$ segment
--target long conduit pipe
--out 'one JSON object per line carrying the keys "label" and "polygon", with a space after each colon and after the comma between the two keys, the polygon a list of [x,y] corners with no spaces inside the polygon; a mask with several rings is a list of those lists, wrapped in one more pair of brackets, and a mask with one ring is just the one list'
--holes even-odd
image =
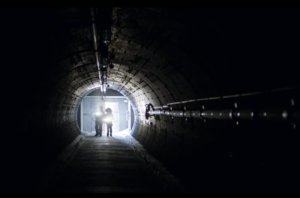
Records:
{"label": "long conduit pipe", "polygon": [[98,50],[97,34],[96,30],[95,19],[94,8],[91,8],[91,12],[92,26],[93,34],[94,46],[96,61],[97,68],[98,72],[100,87],[100,91],[103,92],[103,87],[100,66],[100,64]]}

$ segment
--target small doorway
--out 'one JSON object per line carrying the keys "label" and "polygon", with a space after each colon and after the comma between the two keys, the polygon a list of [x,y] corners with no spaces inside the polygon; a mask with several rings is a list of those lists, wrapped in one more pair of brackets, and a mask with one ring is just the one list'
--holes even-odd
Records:
{"label": "small doorway", "polygon": [[[100,108],[102,108],[104,112],[106,108],[111,108],[114,117],[113,122],[113,134],[117,135],[120,131],[129,130],[131,129],[133,120],[132,119],[132,109],[129,101],[123,95],[116,91],[112,90],[111,91],[107,90],[107,94],[103,97],[100,91],[95,91],[91,93],[84,97],[79,108],[78,114],[80,130],[86,136],[93,136],[96,134],[95,127],[95,115],[100,113]],[[103,124],[103,129],[102,134],[106,136],[106,124]]]}

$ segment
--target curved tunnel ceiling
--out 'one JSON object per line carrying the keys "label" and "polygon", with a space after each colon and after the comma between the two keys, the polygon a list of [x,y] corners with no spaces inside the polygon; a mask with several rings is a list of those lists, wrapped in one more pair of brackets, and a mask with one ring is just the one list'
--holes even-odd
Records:
{"label": "curved tunnel ceiling", "polygon": [[[187,99],[195,97],[194,92],[189,84],[174,66],[183,67],[189,59],[185,55],[171,40],[171,35],[175,36],[185,30],[182,24],[172,21],[172,27],[165,26],[165,28],[161,29],[166,23],[170,24],[170,20],[167,20],[162,23],[158,23],[161,17],[158,13],[148,10],[131,8],[124,12],[116,7],[113,11],[112,42],[108,51],[115,56],[111,61],[114,65],[114,69],[108,70],[108,81],[110,88],[120,92],[129,98],[132,102],[134,107],[138,107],[138,111],[144,115],[145,104],[162,105],[169,102]],[[56,96],[55,103],[61,104],[63,108],[67,108],[67,112],[64,119],[71,119],[80,99],[89,92],[99,87],[99,83],[93,48],[93,44],[91,28],[89,17],[90,16],[89,9],[62,9],[69,18],[64,22],[67,29],[63,36],[66,58],[61,59],[53,76],[58,76],[54,89],[59,91],[64,94]],[[178,57],[180,58],[174,61],[174,54]],[[52,92],[50,97],[55,98],[55,96]],[[75,19],[69,16],[80,17]],[[154,16],[157,21],[152,21]],[[70,108],[63,105],[68,104]],[[133,28],[133,23],[137,26]]]}
{"label": "curved tunnel ceiling", "polygon": [[[280,9],[266,10],[261,9],[207,8],[113,8],[112,42],[109,46],[109,53],[115,57],[110,61],[114,64],[114,69],[108,69],[108,83],[110,87],[128,97],[134,107],[135,115],[135,133],[145,145],[150,145],[150,151],[163,159],[171,167],[178,163],[192,167],[197,171],[202,161],[194,166],[195,153],[204,152],[203,156],[215,155],[225,153],[230,140],[224,142],[220,133],[222,126],[229,131],[239,131],[230,124],[210,124],[173,122],[169,117],[162,117],[160,121],[153,120],[154,128],[147,127],[145,123],[145,104],[151,103],[157,107],[168,103],[204,97],[211,97],[284,87],[292,85],[300,85],[295,67],[299,63],[298,56],[299,31],[294,24],[299,17],[299,12],[288,11],[284,17]],[[4,53],[9,55],[4,62],[7,66],[4,73],[10,78],[3,81],[3,93],[8,93],[10,105],[4,105],[7,110],[8,126],[13,126],[17,133],[5,133],[12,138],[17,147],[6,141],[3,150],[10,148],[13,154],[8,154],[9,169],[16,171],[15,175],[30,173],[42,168],[54,157],[80,134],[77,124],[76,111],[83,97],[99,87],[98,73],[95,61],[90,8],[48,8],[46,9],[15,9],[2,12],[11,17],[4,25],[7,31],[2,32],[5,45]],[[17,165],[21,161],[32,161],[19,170]],[[20,111],[19,119],[16,125],[15,113]],[[191,175],[184,172],[178,165],[184,178]],[[260,163],[256,158],[249,154],[248,158]],[[11,184],[14,184],[14,178],[8,175]],[[214,148],[206,154],[207,147]],[[24,155],[19,156],[21,149]],[[17,85],[12,88],[10,83]],[[16,160],[14,154],[20,157]],[[260,154],[259,148],[256,154]],[[277,130],[275,125],[272,129]]]}
{"label": "curved tunnel ceiling", "polygon": [[[233,66],[228,66],[229,56],[232,50],[229,45],[238,45],[234,42],[227,41],[225,36],[227,32],[214,24],[210,23],[210,19],[206,17],[193,19],[203,10],[197,10],[183,9],[178,11],[169,9],[167,13],[162,13],[163,9],[127,8],[113,8],[112,42],[109,46],[109,53],[115,57],[110,61],[116,66],[108,71],[108,81],[110,88],[119,91],[131,100],[138,113],[142,113],[139,120],[143,120],[145,104],[151,103],[159,106],[171,102],[192,99],[196,97],[215,94],[234,93],[242,91],[246,92],[248,84],[254,85],[259,83],[246,82],[251,79],[238,75],[244,69],[238,69]],[[63,94],[58,97],[55,103],[72,105],[65,114],[69,114],[71,119],[79,100],[91,90],[98,87],[98,80],[94,54],[90,15],[90,9],[74,8],[60,10],[59,17],[64,18],[63,25],[64,29],[60,45],[60,57],[66,57],[60,60],[53,75],[59,78],[56,85]],[[200,66],[197,62],[199,58],[204,60]],[[258,76],[263,76],[268,72],[263,72]],[[189,24],[188,17],[193,25]],[[182,16],[188,14],[186,18]],[[252,70],[251,74],[256,74]],[[239,84],[241,88],[237,89]],[[235,71],[238,76],[234,75]]]}

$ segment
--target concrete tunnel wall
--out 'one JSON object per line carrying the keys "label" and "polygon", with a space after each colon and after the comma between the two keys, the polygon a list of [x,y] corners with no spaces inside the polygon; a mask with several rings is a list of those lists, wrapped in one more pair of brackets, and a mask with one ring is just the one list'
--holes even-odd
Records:
{"label": "concrete tunnel wall", "polygon": [[[148,119],[154,124],[149,125],[145,118],[145,104],[162,105],[172,102],[204,97],[250,92],[299,85],[294,67],[300,62],[294,58],[298,51],[293,48],[300,40],[295,36],[300,31],[289,25],[299,15],[294,11],[284,17],[278,14],[279,9],[267,10],[260,9],[198,8],[113,8],[112,42],[109,47],[109,52],[115,55],[111,62],[116,66],[108,71],[108,82],[111,88],[125,95],[132,103],[135,116],[134,129],[131,133],[151,154],[162,162],[167,168],[195,191],[220,191],[259,190],[274,191],[274,184],[278,189],[297,189],[291,185],[280,188],[282,179],[290,178],[280,173],[272,185],[273,171],[280,167],[289,167],[282,163],[275,164],[277,158],[268,150],[279,151],[278,145],[267,141],[271,131],[289,131],[289,127],[274,125],[246,125],[238,128],[232,122],[213,121],[206,123],[196,120],[186,121],[182,118],[161,117],[157,120],[153,118]],[[26,182],[30,178],[38,178],[40,172],[70,143],[80,134],[77,124],[76,112],[82,98],[98,87],[98,79],[93,50],[93,43],[90,20],[90,10],[85,8],[51,8],[38,10],[19,10],[14,21],[31,21],[26,24],[18,23],[18,27],[24,31],[22,35],[27,41],[20,39],[17,46],[21,46],[20,55],[23,59],[15,64],[22,63],[28,68],[20,68],[21,74],[16,74],[16,82],[20,81],[26,85],[22,91],[22,118],[18,121],[17,132],[9,135],[11,137],[19,136],[11,153],[18,153],[18,159],[8,155],[8,168],[17,172],[7,176],[8,190],[25,190],[33,181]],[[289,164],[291,160],[288,156],[293,156],[300,147],[286,148],[279,158]],[[284,146],[296,140],[285,134],[276,136],[273,140],[277,143],[281,138]],[[13,184],[20,175],[19,182],[27,185]],[[17,168],[25,161],[23,168]],[[12,147],[10,142],[4,146]],[[249,135],[253,130],[255,135]],[[292,137],[300,136],[294,133]],[[12,96],[17,93],[9,92]],[[198,107],[191,105],[191,109]],[[254,178],[259,177],[261,182]],[[32,16],[26,11],[31,11]],[[25,19],[19,18],[26,15]],[[295,160],[293,167],[297,165]]]}

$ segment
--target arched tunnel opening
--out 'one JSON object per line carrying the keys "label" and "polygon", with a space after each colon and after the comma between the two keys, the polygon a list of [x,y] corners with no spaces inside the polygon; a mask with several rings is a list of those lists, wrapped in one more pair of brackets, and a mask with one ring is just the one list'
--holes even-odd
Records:
{"label": "arched tunnel opening", "polygon": [[[130,121],[130,136],[158,161],[187,188],[187,192],[299,192],[299,103],[299,77],[297,72],[299,48],[299,27],[295,25],[299,18],[299,8],[178,8],[118,7],[108,8],[94,7],[91,15],[91,8],[67,7],[63,8],[1,8],[1,39],[2,47],[1,51],[3,71],[2,86],[3,121],[1,176],[1,192],[34,192],[40,190],[32,187],[43,179],[50,165],[57,162],[56,171],[64,168],[64,159],[56,160],[67,149],[80,147],[73,141],[107,141],[102,137],[88,137],[82,129],[83,123],[80,110],[84,98],[95,91],[99,91],[98,97],[108,97],[110,91],[119,93],[126,98],[132,107]],[[92,30],[107,26],[107,9],[111,12],[110,19],[111,40],[105,53],[97,48],[101,34]],[[97,56],[108,56],[112,66],[105,69],[107,93],[100,93],[99,72]]]}
{"label": "arched tunnel opening", "polygon": [[[95,120],[97,115],[105,114],[105,110],[108,108],[112,109],[113,117],[114,115],[113,123],[113,127],[114,135],[124,131],[130,132],[133,127],[134,119],[134,115],[132,106],[130,102],[127,97],[116,91],[111,89],[107,89],[106,93],[104,94],[100,92],[99,87],[98,89],[90,91],[86,96],[82,98],[81,103],[74,112],[77,116],[77,121],[78,127],[81,133],[83,133],[87,136],[96,135]],[[105,124],[102,128],[101,135],[102,133],[106,134],[107,129]]]}

